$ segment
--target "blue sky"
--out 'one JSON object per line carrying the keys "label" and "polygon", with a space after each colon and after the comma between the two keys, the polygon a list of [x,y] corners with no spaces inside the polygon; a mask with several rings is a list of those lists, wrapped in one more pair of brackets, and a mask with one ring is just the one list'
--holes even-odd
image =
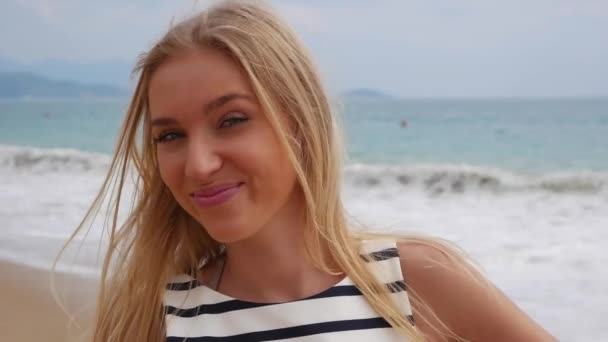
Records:
{"label": "blue sky", "polygon": [[[442,0],[280,0],[270,2],[292,25],[307,44],[321,69],[324,79],[333,92],[355,87],[377,88],[399,96],[413,97],[560,96],[608,95],[608,1],[604,0]],[[196,8],[203,8],[209,1],[110,0],[106,1],[58,0],[3,0],[0,13],[0,56],[25,65],[48,64],[49,60],[73,63],[83,66],[101,64],[123,75],[139,53],[145,51],[168,26],[172,18],[179,19]]]}

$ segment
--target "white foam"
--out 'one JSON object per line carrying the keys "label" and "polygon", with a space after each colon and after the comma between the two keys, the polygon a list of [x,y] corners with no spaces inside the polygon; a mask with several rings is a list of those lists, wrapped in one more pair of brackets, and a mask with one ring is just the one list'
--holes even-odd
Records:
{"label": "white foam", "polygon": [[[367,225],[386,231],[423,233],[446,238],[463,247],[483,268],[489,277],[528,313],[563,341],[589,341],[600,340],[608,335],[608,326],[603,323],[603,313],[608,313],[608,275],[605,271],[608,260],[608,253],[605,248],[608,244],[608,201],[606,197],[583,194],[543,192],[509,193],[498,196],[492,193],[450,194],[434,198],[423,191],[381,188],[365,189],[349,187],[345,190],[346,206],[354,216]],[[572,326],[572,317],[584,317],[585,330]]]}
{"label": "white foam", "polygon": [[441,195],[447,193],[462,193],[478,191],[499,193],[539,191],[561,193],[583,193],[592,194],[608,192],[608,172],[592,171],[587,170],[567,172],[554,172],[542,174],[518,173],[491,167],[474,166],[465,164],[424,164],[402,165],[375,165],[356,164],[347,166],[345,174],[346,185],[358,187],[395,187],[406,188],[415,187],[428,192],[432,195]]}
{"label": "white foam", "polygon": [[[584,193],[589,194],[608,193],[608,172],[592,171],[588,170],[539,174],[517,173],[491,167],[474,166],[463,164],[434,164],[390,165],[375,165],[357,164],[349,165],[345,171],[345,182],[348,187],[383,187],[420,188],[434,196],[449,193],[462,193],[478,191],[499,193],[539,191],[561,193]],[[109,166],[110,156],[67,149],[42,149],[30,147],[0,145],[0,172],[4,174],[24,173],[33,174],[44,174],[81,172],[105,172]]]}
{"label": "white foam", "polygon": [[[542,182],[571,183],[578,177],[588,180],[597,177],[602,182],[601,173],[579,173],[543,175],[523,175],[485,168],[443,165],[396,167],[354,165],[347,170],[344,192],[345,206],[356,219],[377,229],[429,234],[449,239],[463,247],[486,271],[489,277],[518,304],[563,341],[601,340],[608,335],[608,328],[603,319],[608,312],[608,274],[604,271],[608,261],[608,197],[606,191],[556,190],[539,186]],[[9,167],[0,170],[0,257],[41,267],[49,267],[63,242],[78,224],[101,185],[103,173],[68,167],[63,169],[43,166],[31,171]],[[61,268],[95,275],[102,260],[97,249],[101,222],[96,222],[88,239],[84,240],[80,253],[76,255],[78,242],[69,252]],[[436,185],[448,179],[453,185],[461,176],[466,180],[465,191],[435,191],[425,181],[438,178]],[[482,178],[473,175],[489,176],[498,181],[498,191],[488,187],[477,189],[472,185]],[[380,180],[374,184],[366,184],[365,177]],[[579,322],[572,324],[572,317],[585,317]],[[398,178],[403,175],[410,177],[408,182]],[[0,156],[7,151],[0,149]]]}
{"label": "white foam", "polygon": [[85,171],[103,171],[109,166],[110,158],[106,155],[80,151],[73,149],[42,149],[33,147],[29,147],[5,145],[0,145],[0,170],[7,171],[9,170],[16,171],[41,173],[54,172],[61,172],[66,171],[71,172],[76,171],[80,172]]}

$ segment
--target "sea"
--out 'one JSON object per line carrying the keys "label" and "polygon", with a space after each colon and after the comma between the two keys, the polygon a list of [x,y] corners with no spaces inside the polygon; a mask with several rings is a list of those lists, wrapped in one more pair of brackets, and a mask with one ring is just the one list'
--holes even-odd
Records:
{"label": "sea", "polygon": [[[354,223],[374,230],[429,235],[450,240],[467,252],[488,278],[527,313],[562,341],[608,341],[608,207],[608,98],[460,99],[347,98],[336,101],[336,110],[344,135],[346,155],[343,190],[345,205]],[[45,268],[50,266],[58,250],[82,219],[101,184],[128,103],[127,99],[69,100],[29,100],[0,100],[0,258]],[[96,275],[103,252],[99,252],[102,217],[87,236],[78,236],[78,250],[70,254],[70,262],[62,265],[78,273]]]}

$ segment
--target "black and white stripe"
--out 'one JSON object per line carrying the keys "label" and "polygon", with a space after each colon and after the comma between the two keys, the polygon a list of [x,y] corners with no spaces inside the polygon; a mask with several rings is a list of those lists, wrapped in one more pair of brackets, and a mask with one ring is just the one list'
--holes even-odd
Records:
{"label": "black and white stripe", "polygon": [[[403,341],[403,336],[397,335],[387,322],[377,314],[348,277],[329,289],[310,297],[286,303],[258,303],[243,301],[226,296],[207,287],[187,276],[181,276],[167,286],[165,294],[165,305],[167,341],[276,341],[280,340],[299,341],[367,341],[371,339],[375,342],[392,341]],[[371,241],[362,247],[362,256],[367,262],[373,274],[390,289],[392,296],[404,315],[413,323],[413,319],[405,282],[401,273],[398,251],[393,241]]]}

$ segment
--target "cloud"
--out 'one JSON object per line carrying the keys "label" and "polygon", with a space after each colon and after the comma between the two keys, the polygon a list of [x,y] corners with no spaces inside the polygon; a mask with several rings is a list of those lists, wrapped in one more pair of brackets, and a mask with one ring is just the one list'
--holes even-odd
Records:
{"label": "cloud", "polygon": [[292,2],[284,2],[274,6],[278,12],[285,16],[286,20],[297,29],[304,32],[323,33],[331,32],[330,22],[324,14],[319,8],[313,7],[307,4]]}
{"label": "cloud", "polygon": [[17,4],[31,11],[36,14],[38,18],[42,19],[48,22],[52,22],[57,17],[56,9],[53,5],[53,2],[48,0],[41,0],[37,1],[27,0],[16,0]]}
{"label": "cloud", "polygon": [[110,59],[131,59],[146,47],[167,28],[171,18],[187,12],[186,8],[192,3],[181,2],[180,6],[168,1],[145,2],[141,1],[120,2],[116,1],[103,2],[86,2],[74,0],[39,1],[35,0],[9,0],[0,18],[10,30],[0,31],[0,39],[10,42],[0,47],[0,54],[21,60],[52,59],[63,59],[83,61],[90,61]]}
{"label": "cloud", "polygon": [[[354,86],[370,86],[406,95],[423,96],[435,94],[461,96],[468,94],[490,95],[608,93],[608,3],[604,0],[559,0],[511,1],[465,0],[454,2],[435,0],[331,0],[283,0],[271,2],[300,35],[316,57],[327,80],[336,89]],[[160,36],[173,18],[180,18],[214,1],[109,0],[105,2],[85,2],[77,0],[6,0],[0,15],[0,55],[23,61],[55,59],[89,62],[108,60],[121,60],[131,62]]]}

